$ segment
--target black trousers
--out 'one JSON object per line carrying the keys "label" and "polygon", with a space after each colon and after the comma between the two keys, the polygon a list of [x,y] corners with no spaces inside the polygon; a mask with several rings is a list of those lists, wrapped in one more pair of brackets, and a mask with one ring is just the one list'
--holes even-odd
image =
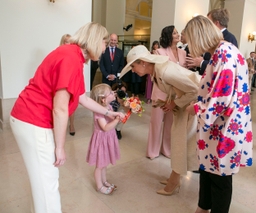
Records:
{"label": "black trousers", "polygon": [[252,85],[250,86],[255,87],[256,85],[256,81],[255,83],[256,79],[256,74],[253,74],[252,79],[251,83],[252,81]]}
{"label": "black trousers", "polygon": [[199,200],[198,205],[201,209],[207,210],[211,209],[211,213],[228,213],[231,201],[232,195],[232,175],[226,176],[221,176],[217,175],[201,170],[199,170],[200,174],[200,181],[199,196]]}

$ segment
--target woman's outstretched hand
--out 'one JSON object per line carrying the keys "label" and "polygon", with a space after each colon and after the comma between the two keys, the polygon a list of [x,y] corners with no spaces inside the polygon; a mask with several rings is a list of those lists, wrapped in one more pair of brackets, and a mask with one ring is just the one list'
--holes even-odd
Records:
{"label": "woman's outstretched hand", "polygon": [[55,167],[59,167],[63,165],[64,165],[64,164],[66,160],[66,156],[64,148],[55,148],[55,154],[56,160],[54,164]]}
{"label": "woman's outstretched hand", "polygon": [[195,112],[194,107],[195,101],[192,101],[188,107],[187,105],[186,111],[191,115],[195,115]]}
{"label": "woman's outstretched hand", "polygon": [[119,117],[120,121],[124,119],[125,116],[124,113],[120,112],[111,112],[111,116],[114,117]]}
{"label": "woman's outstretched hand", "polygon": [[170,111],[174,109],[176,105],[173,100],[172,102],[171,100],[171,102],[164,103],[166,104],[162,106],[161,109],[165,112],[166,112]]}

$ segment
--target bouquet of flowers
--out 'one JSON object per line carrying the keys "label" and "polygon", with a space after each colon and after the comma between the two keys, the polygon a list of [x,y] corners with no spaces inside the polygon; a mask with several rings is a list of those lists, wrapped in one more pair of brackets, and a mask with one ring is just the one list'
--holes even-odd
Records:
{"label": "bouquet of flowers", "polygon": [[127,121],[131,114],[132,113],[139,114],[137,115],[142,116],[142,112],[144,112],[145,111],[142,105],[145,103],[142,101],[137,97],[130,97],[128,98],[124,98],[124,105],[125,107],[129,107],[129,111],[126,113],[125,117],[122,122],[125,123]]}

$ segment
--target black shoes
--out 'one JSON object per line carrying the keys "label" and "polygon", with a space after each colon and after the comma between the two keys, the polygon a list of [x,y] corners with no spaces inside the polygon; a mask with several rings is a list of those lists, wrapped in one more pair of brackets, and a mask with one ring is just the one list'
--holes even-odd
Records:
{"label": "black shoes", "polygon": [[73,126],[72,129],[70,125],[69,128],[69,134],[72,136],[76,135],[75,134],[75,130]]}
{"label": "black shoes", "polygon": [[72,136],[76,135],[75,134],[75,132],[70,132],[69,134]]}
{"label": "black shoes", "polygon": [[116,130],[116,134],[118,139],[120,140],[122,137],[121,131]]}

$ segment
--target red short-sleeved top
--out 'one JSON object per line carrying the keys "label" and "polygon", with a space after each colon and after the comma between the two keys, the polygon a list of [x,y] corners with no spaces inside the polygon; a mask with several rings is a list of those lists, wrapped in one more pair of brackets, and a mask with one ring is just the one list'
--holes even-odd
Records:
{"label": "red short-sleeved top", "polygon": [[38,68],[33,78],[29,82],[29,83],[20,94],[12,110],[11,115],[16,118],[25,122],[44,128],[53,128],[53,118],[52,114],[53,106],[53,98],[56,92],[57,91],[65,88],[71,95],[69,103],[69,116],[73,113],[78,106],[79,96],[85,92],[85,89],[83,73],[83,67],[85,60],[80,47],[76,45],[62,45],[50,53],[43,61]]}

